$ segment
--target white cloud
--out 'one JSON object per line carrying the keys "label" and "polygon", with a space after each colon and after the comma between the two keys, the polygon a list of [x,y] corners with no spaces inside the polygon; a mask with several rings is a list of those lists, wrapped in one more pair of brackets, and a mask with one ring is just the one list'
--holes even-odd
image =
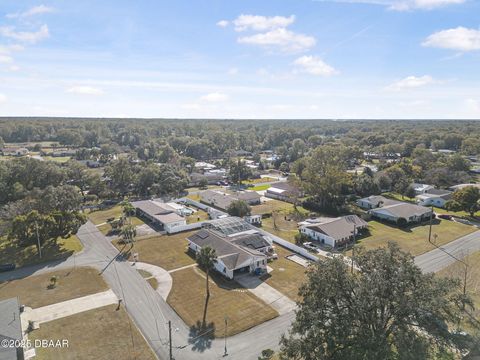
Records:
{"label": "white cloud", "polygon": [[15,72],[20,70],[20,67],[17,65],[11,65],[9,68],[10,71]]}
{"label": "white cloud", "polygon": [[0,63],[7,64],[7,63],[9,64],[13,62],[13,58],[11,56],[7,55],[0,54]]}
{"label": "white cloud", "polygon": [[459,27],[451,29],[444,30],[434,33],[427,38],[422,44],[423,46],[450,49],[462,51],[467,51],[480,50],[480,31],[463,27]]}
{"label": "white cloud", "polygon": [[75,86],[70,88],[65,92],[71,93],[85,95],[100,95],[104,94],[103,90],[94,87],[88,86]]}
{"label": "white cloud", "polygon": [[259,31],[263,31],[275,29],[280,28],[284,28],[292,24],[295,20],[294,14],[288,17],[278,16],[274,16],[270,17],[255,15],[243,15],[238,16],[233,22],[235,26],[235,30],[239,32],[249,30]]}
{"label": "white cloud", "polygon": [[0,35],[22,42],[35,43],[39,41],[49,37],[49,33],[48,26],[43,24],[38,31],[34,32],[15,31],[15,27],[8,26],[0,27]]}
{"label": "white cloud", "polygon": [[225,20],[222,20],[218,21],[216,25],[220,27],[223,27],[224,28],[228,26],[229,25],[229,21]]}
{"label": "white cloud", "polygon": [[284,28],[279,28],[267,32],[238,38],[238,43],[257,45],[268,48],[276,48],[286,52],[298,52],[307,50],[311,48],[315,45],[316,41],[314,37],[303,34],[290,31]]}
{"label": "white cloud", "polygon": [[299,71],[319,76],[330,76],[338,73],[334,68],[327,64],[321,59],[315,56],[303,56],[296,59],[294,63]]}
{"label": "white cloud", "polygon": [[451,5],[461,4],[466,2],[466,0],[315,0],[317,1],[326,2],[349,3],[369,4],[374,5],[384,6],[391,10],[397,11],[422,10],[431,10]]}
{"label": "white cloud", "polygon": [[475,114],[480,114],[480,101],[470,98],[465,100],[465,105],[468,111],[471,112]]}
{"label": "white cloud", "polygon": [[229,75],[237,75],[239,73],[239,69],[235,67],[233,67],[229,69],[228,72]]}
{"label": "white cloud", "polygon": [[3,103],[7,101],[7,97],[3,94],[0,93],[0,103]]}
{"label": "white cloud", "polygon": [[417,88],[432,84],[436,82],[432,77],[428,75],[418,77],[416,76],[409,76],[405,78],[395,82],[387,87],[386,89],[392,91],[399,91]]}
{"label": "white cloud", "polygon": [[46,6],[42,4],[42,5],[35,6],[31,8],[26,11],[21,13],[7,14],[6,17],[9,18],[21,18],[28,17],[41,14],[50,13],[54,12],[55,10],[54,8]]}
{"label": "white cloud", "polygon": [[200,100],[208,102],[222,102],[227,101],[229,97],[226,94],[217,92],[213,92],[200,97]]}

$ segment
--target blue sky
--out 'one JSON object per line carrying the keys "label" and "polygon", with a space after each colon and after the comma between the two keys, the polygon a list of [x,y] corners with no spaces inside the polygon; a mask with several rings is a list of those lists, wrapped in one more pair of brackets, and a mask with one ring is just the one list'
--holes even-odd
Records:
{"label": "blue sky", "polygon": [[122,0],[42,1],[0,0],[0,115],[39,116],[246,118],[480,118],[480,2],[472,0],[329,0],[322,1],[278,0],[170,1]]}

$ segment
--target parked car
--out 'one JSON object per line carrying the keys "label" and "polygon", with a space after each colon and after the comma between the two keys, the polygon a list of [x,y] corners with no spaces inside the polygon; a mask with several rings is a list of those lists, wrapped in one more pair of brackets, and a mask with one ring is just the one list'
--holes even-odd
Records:
{"label": "parked car", "polygon": [[8,263],[10,264],[0,264],[0,272],[5,272],[14,270],[16,267],[16,265],[12,263]]}
{"label": "parked car", "polygon": [[307,242],[303,243],[303,246],[307,249],[315,251],[317,250],[317,247],[311,242]]}
{"label": "parked car", "polygon": [[452,220],[453,216],[448,214],[438,214],[437,217],[442,219],[451,220]]}

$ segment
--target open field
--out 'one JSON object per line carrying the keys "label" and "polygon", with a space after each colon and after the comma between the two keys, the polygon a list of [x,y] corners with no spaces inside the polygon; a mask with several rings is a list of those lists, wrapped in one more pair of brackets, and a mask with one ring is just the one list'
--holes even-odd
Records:
{"label": "open field", "polygon": [[[252,210],[252,214],[260,214],[262,215],[267,214],[271,214],[274,210],[283,214],[286,214],[294,210],[293,204],[274,199],[270,199],[266,201],[259,205],[255,205],[251,206]],[[307,213],[307,211],[300,206],[297,206],[297,210],[302,213]]]}
{"label": "open field", "polygon": [[133,359],[154,360],[156,357],[122,306],[117,312],[117,305],[110,305],[42,324],[40,328],[30,333],[28,338],[33,341],[37,339],[69,339],[69,348],[36,348],[36,359],[43,360],[72,359],[93,360],[101,359],[108,360],[128,360]]}
{"label": "open field", "polygon": [[60,238],[55,242],[51,241],[44,244],[42,248],[42,258],[39,258],[37,247],[33,245],[26,247],[17,246],[17,243],[11,241],[6,238],[0,238],[0,264],[15,263],[17,267],[19,267],[66,258],[77,252],[81,251],[84,248],[76,235],[73,235],[66,239]]}
{"label": "open field", "polygon": [[[105,223],[108,219],[113,218],[118,219],[122,214],[122,208],[119,204],[104,210],[95,211],[88,213],[88,218],[96,225]],[[140,225],[144,223],[143,221],[135,216],[133,216],[129,218],[131,219],[133,225]]]}
{"label": "open field", "polygon": [[[36,308],[104,291],[108,289],[108,287],[96,269],[86,267],[74,268],[51,272],[22,279],[19,279],[0,283],[0,300],[18,296],[21,303],[33,308]],[[51,276],[57,276],[57,284],[55,288],[49,288]]]}
{"label": "open field", "polygon": [[[390,241],[396,242],[402,250],[409,252],[415,256],[422,254],[435,248],[428,242],[429,226],[428,222],[415,226],[402,229],[392,225],[376,221],[370,221],[368,226],[370,234],[363,237],[358,240],[357,244],[369,249],[385,246]],[[475,227],[462,224],[447,220],[434,219],[432,229],[432,239],[437,235],[436,241],[438,245],[442,245],[475,231]]]}
{"label": "open field", "polygon": [[68,161],[72,158],[68,156],[62,157],[45,156],[42,158],[46,161],[51,161],[61,163],[69,162]]}
{"label": "open field", "polygon": [[[192,231],[169,235],[156,235],[137,238],[135,245],[134,252],[139,254],[138,261],[149,263],[163,268],[167,270],[172,270],[177,268],[195,263],[194,258],[187,254],[187,241],[184,239],[197,231]],[[117,239],[112,242],[119,250],[123,247],[123,243],[121,245]]]}
{"label": "open field", "polygon": [[295,243],[295,235],[299,233],[297,229],[297,221],[289,221],[285,220],[283,215],[278,215],[275,221],[277,226],[276,230],[273,224],[274,222],[272,217],[267,218],[262,220],[262,229],[271,233],[279,237],[292,243]]}
{"label": "open field", "polygon": [[262,278],[266,283],[290,298],[295,301],[301,300],[298,294],[299,288],[306,278],[306,273],[305,275],[306,268],[286,258],[286,256],[290,255],[294,252],[275,244],[275,251],[278,255],[278,259],[273,261],[268,264],[274,270],[268,275],[264,275]]}
{"label": "open field", "polygon": [[[472,298],[474,302],[475,308],[473,315],[476,319],[480,319],[480,252],[476,252],[470,255],[463,259],[468,264],[467,281],[467,292]],[[460,281],[463,287],[464,272],[465,270],[464,264],[457,262],[444,269],[437,273],[437,275],[449,277],[456,278]]]}
{"label": "open field", "polygon": [[266,185],[261,185],[255,186],[251,188],[250,189],[250,190],[257,191],[261,191],[266,190],[272,186],[269,184],[264,184]]}
{"label": "open field", "polygon": [[[227,335],[230,336],[241,332],[273,318],[279,315],[276,311],[234,281],[228,281],[216,274],[212,274],[210,285],[210,297],[207,314],[207,323],[215,328],[215,336],[224,336],[224,317],[228,317],[228,326]],[[206,293],[204,272],[197,268],[189,268],[172,273],[173,285],[167,301],[189,326],[195,327],[202,320]]]}

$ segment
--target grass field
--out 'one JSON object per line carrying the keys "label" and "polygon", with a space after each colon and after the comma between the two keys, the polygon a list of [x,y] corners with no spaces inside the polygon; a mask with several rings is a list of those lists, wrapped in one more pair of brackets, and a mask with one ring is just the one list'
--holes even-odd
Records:
{"label": "grass field", "polygon": [[293,253],[287,249],[277,245],[276,244],[275,251],[278,255],[278,259],[273,261],[268,264],[273,270],[271,274],[263,276],[262,278],[266,283],[290,298],[295,301],[301,300],[298,294],[299,288],[306,278],[306,273],[305,275],[306,268],[286,258],[286,256],[290,255]]}
{"label": "grass field", "polygon": [[0,264],[11,263],[15,263],[17,267],[25,266],[65,258],[73,254],[82,250],[83,246],[76,235],[73,235],[66,239],[60,238],[55,242],[51,241],[44,244],[42,248],[42,258],[40,258],[36,246],[32,245],[27,247],[19,247],[16,242],[13,242],[5,238],[0,238]]}
{"label": "grass field", "polygon": [[42,324],[40,328],[29,333],[29,339],[33,341],[37,339],[50,339],[54,340],[69,339],[69,348],[37,348],[35,359],[42,360],[72,359],[91,360],[128,360],[132,359],[145,360],[152,360],[157,359],[149,346],[123,308],[117,311],[117,305],[110,305]]}
{"label": "grass field", "polygon": [[[156,235],[137,238],[134,251],[139,254],[139,261],[159,266],[167,270],[172,270],[177,268],[195,263],[194,258],[187,254],[187,241],[184,239],[197,231],[193,231],[189,232],[183,232],[171,235]],[[119,244],[118,240],[114,240],[113,243],[117,248],[121,249],[124,244]]]}
{"label": "grass field", "polygon": [[264,184],[266,185],[261,185],[255,186],[251,188],[250,189],[250,190],[257,191],[261,191],[266,190],[272,186],[269,184]]}
{"label": "grass field", "polygon": [[[33,308],[40,307],[104,291],[108,289],[108,287],[96,269],[84,267],[73,269],[69,269],[51,272],[22,279],[19,279],[0,283],[0,300],[18,296],[21,303]],[[53,275],[58,277],[56,288],[49,289],[50,280]]]}
{"label": "grass field", "polygon": [[251,179],[243,181],[242,182],[242,183],[247,184],[255,184],[259,183],[272,182],[277,180],[276,178],[268,177],[264,177],[262,178],[255,179]]}
{"label": "grass field", "polygon": [[[106,224],[108,219],[112,218],[119,219],[123,212],[122,208],[119,204],[110,208],[103,210],[90,212],[88,215],[89,220],[96,225],[104,224],[98,227],[101,232],[105,235],[109,233],[112,229],[110,224]],[[130,217],[131,225],[141,225],[145,223],[142,220],[135,216]]]}
{"label": "grass field", "polygon": [[207,212],[202,210],[198,210],[193,214],[191,215],[186,217],[186,221],[188,225],[189,224],[207,220],[209,220],[209,216]]}
{"label": "grass field", "polygon": [[[359,239],[358,244],[368,249],[381,247],[386,245],[389,241],[396,242],[403,250],[409,252],[413,255],[416,256],[431,250],[434,248],[428,241],[429,226],[428,222],[421,225],[401,229],[395,226],[375,221],[370,221],[368,227],[371,233],[367,236]],[[436,241],[438,245],[442,245],[475,231],[475,227],[462,224],[446,220],[441,220],[435,219],[432,228],[432,239],[437,235]]]}
{"label": "grass field", "polygon": [[68,161],[72,158],[68,156],[62,157],[45,156],[42,158],[46,161],[51,161],[61,163],[69,162]]}
{"label": "grass field", "polygon": [[[284,214],[288,213],[294,210],[293,204],[274,199],[271,199],[259,205],[253,205],[251,208],[254,215],[260,214],[262,215],[267,214],[271,214],[274,210]],[[297,209],[299,212],[306,213],[307,211],[301,207],[297,205]]]}
{"label": "grass field", "polygon": [[[224,336],[224,317],[228,316],[228,336],[234,335],[278,316],[276,311],[235,282],[225,280],[219,275],[211,276],[210,291],[211,295],[208,306],[207,317],[207,324],[211,324],[216,330],[216,336]],[[189,326],[195,326],[202,321],[205,299],[205,277],[204,272],[196,268],[189,268],[172,273],[173,285],[167,301]]]}
{"label": "grass field", "polygon": [[297,229],[297,221],[286,221],[283,215],[279,215],[276,219],[277,228],[275,230],[273,223],[273,218],[271,217],[262,220],[262,228],[267,231],[279,237],[292,243],[295,243],[295,235],[299,233]]}

